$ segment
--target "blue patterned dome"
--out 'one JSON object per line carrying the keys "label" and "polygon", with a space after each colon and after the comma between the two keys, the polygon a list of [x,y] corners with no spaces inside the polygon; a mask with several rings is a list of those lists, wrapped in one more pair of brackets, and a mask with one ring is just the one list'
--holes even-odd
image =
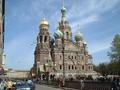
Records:
{"label": "blue patterned dome", "polygon": [[54,34],[55,39],[61,38],[63,35],[63,34],[59,29],[58,27]]}
{"label": "blue patterned dome", "polygon": [[53,44],[55,40],[54,36],[51,35],[50,38],[50,40]]}

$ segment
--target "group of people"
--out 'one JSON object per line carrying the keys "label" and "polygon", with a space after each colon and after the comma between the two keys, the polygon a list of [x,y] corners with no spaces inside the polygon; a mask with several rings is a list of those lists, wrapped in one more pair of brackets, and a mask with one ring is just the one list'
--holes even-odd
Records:
{"label": "group of people", "polygon": [[0,79],[0,90],[12,90],[13,86],[13,82],[9,79]]}
{"label": "group of people", "polygon": [[[15,79],[12,80],[7,78],[3,79],[4,78],[0,78],[0,90],[15,90],[15,86],[17,82],[17,80]],[[31,84],[32,86],[33,82],[31,79],[24,79],[26,80],[21,80],[28,84]],[[15,82],[16,82],[16,83],[15,84]]]}

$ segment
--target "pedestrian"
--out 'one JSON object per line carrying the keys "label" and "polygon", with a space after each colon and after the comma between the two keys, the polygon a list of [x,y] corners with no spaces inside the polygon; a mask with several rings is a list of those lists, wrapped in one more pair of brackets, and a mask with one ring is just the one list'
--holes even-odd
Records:
{"label": "pedestrian", "polygon": [[12,90],[13,83],[9,78],[6,84],[7,84],[7,90]]}

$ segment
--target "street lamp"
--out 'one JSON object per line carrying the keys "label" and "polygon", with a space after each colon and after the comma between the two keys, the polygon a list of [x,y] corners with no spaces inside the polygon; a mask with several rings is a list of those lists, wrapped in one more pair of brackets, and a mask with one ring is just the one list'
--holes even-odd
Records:
{"label": "street lamp", "polygon": [[63,86],[65,86],[65,61],[64,58],[65,60],[64,56],[64,52],[65,48],[64,43],[64,33],[63,31],[62,41],[62,45],[63,43],[62,48],[63,60]]}

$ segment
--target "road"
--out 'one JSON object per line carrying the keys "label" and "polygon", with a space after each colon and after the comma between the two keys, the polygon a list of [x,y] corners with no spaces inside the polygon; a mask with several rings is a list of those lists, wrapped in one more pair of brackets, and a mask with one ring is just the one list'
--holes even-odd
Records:
{"label": "road", "polygon": [[37,83],[36,88],[35,90],[64,90],[62,89],[56,88],[45,85],[38,85]]}

